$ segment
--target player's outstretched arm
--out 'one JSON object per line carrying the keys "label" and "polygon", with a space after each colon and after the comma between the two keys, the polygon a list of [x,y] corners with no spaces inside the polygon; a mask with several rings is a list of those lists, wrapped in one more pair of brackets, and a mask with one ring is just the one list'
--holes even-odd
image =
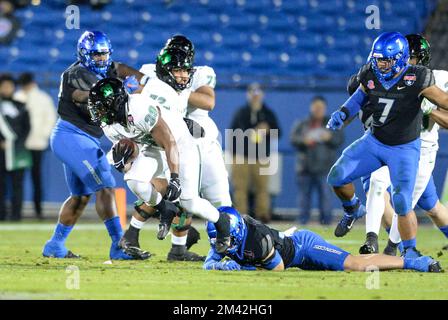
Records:
{"label": "player's outstretched arm", "polygon": [[209,86],[202,86],[193,92],[191,92],[188,102],[188,103],[194,107],[205,110],[210,111],[214,109],[215,103],[215,93],[213,88]]}
{"label": "player's outstretched arm", "polygon": [[438,124],[445,129],[448,129],[448,112],[446,111],[434,109],[431,112],[429,115],[432,120],[433,120]]}
{"label": "player's outstretched arm", "polygon": [[149,79],[149,77],[145,75],[141,72],[131,67],[121,63],[116,63],[117,73],[118,77],[124,80],[125,87],[129,93],[141,93],[145,84]]}
{"label": "player's outstretched arm", "polygon": [[428,87],[421,91],[420,95],[421,94],[434,104],[445,110],[448,110],[448,94],[435,85],[431,85],[433,86]]}

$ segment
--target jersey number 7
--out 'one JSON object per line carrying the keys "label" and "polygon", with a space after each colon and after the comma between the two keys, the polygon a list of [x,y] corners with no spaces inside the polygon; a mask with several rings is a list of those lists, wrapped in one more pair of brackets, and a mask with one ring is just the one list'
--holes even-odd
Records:
{"label": "jersey number 7", "polygon": [[379,98],[378,103],[384,103],[385,105],[381,116],[379,120],[380,123],[384,124],[388,116],[393,105],[395,101],[396,100],[391,99],[381,98]]}

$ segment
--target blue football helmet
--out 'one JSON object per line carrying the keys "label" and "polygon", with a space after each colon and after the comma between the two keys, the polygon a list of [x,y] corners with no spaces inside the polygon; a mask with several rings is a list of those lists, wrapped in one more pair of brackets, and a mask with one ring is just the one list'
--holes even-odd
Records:
{"label": "blue football helmet", "polygon": [[[109,68],[112,63],[111,55],[113,51],[111,43],[109,39],[106,34],[100,31],[85,31],[80,37],[78,41],[77,48],[77,55],[80,62],[87,68],[97,74],[105,76]],[[95,61],[94,56],[100,54],[107,54],[107,59]]]}
{"label": "blue football helmet", "polygon": [[[374,40],[371,51],[369,56],[372,63],[372,67],[375,74],[381,82],[390,80],[398,73],[404,69],[408,65],[409,55],[409,44],[405,37],[400,32],[385,32],[380,35]],[[390,67],[385,70],[380,68],[378,64],[379,61],[386,61],[390,63]]]}
{"label": "blue football helmet", "polygon": [[[235,208],[226,206],[218,207],[218,211],[226,213],[230,219],[230,233],[231,243],[230,247],[226,250],[226,254],[234,255],[241,259],[243,258],[244,243],[247,233],[247,228],[243,218]],[[217,233],[216,229],[213,223],[208,221],[206,224],[206,228],[210,243],[213,248],[216,241]]]}

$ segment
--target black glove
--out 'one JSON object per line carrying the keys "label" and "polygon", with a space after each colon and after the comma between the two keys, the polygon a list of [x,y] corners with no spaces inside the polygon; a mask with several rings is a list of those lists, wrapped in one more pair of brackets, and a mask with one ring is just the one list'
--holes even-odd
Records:
{"label": "black glove", "polygon": [[183,118],[185,122],[186,123],[191,135],[195,138],[201,138],[205,136],[205,130],[195,121],[191,119],[185,118]]}
{"label": "black glove", "polygon": [[120,140],[112,146],[112,153],[114,164],[115,170],[116,168],[119,172],[123,172],[126,164],[132,156],[134,152],[134,144]]}
{"label": "black glove", "polygon": [[180,197],[181,193],[181,187],[179,177],[177,173],[171,173],[171,176],[164,198],[165,199],[169,201],[174,201],[178,199]]}

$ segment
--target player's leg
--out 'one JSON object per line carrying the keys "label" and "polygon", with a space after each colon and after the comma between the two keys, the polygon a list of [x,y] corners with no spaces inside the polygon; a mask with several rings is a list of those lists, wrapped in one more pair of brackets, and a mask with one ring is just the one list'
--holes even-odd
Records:
{"label": "player's leg", "polygon": [[415,259],[388,256],[375,254],[367,255],[353,256],[348,252],[326,241],[321,237],[315,233],[307,230],[301,230],[294,233],[293,240],[297,252],[291,266],[297,266],[303,269],[308,270],[357,271],[381,270],[404,269],[410,269],[425,272],[440,272],[441,270],[439,263],[430,257],[425,256]]}
{"label": "player's leg", "polygon": [[370,254],[366,255],[362,255],[356,256],[352,255],[348,255],[344,262],[344,271],[375,271],[386,270],[405,269],[423,272],[442,272],[442,269],[439,263],[431,257],[427,256],[421,256],[417,258],[411,258],[391,256],[382,254]]}
{"label": "player's leg", "polygon": [[418,170],[420,154],[420,141],[419,139],[406,144],[392,147],[383,145],[384,152],[382,152],[383,158],[389,168],[391,181],[393,186],[392,195],[392,200],[395,211],[398,215],[398,228],[403,244],[405,257],[416,257],[420,255],[416,249],[417,221],[415,213],[412,209],[412,199]]}
{"label": "player's leg", "polygon": [[377,147],[370,134],[365,134],[363,137],[357,140],[344,150],[341,156],[331,168],[327,178],[328,183],[332,186],[335,193],[341,201],[344,211],[344,215],[342,219],[338,224],[335,230],[335,236],[341,237],[348,233],[352,227],[355,220],[361,217],[365,214],[365,208],[361,204],[355,193],[353,181],[374,171],[383,166],[376,154]]}
{"label": "player's leg", "polygon": [[366,194],[367,198],[366,203],[366,242],[360,247],[359,252],[361,254],[370,254],[379,252],[378,243],[378,236],[384,211],[385,211],[385,193],[387,193],[387,189],[390,184],[389,172],[388,167],[384,166],[371,174],[370,178],[365,180],[363,185],[369,184]]}
{"label": "player's leg", "polygon": [[228,172],[227,172],[223,158],[221,146],[215,141],[204,141],[201,145],[201,160],[202,168],[200,193],[203,198],[207,199],[211,204],[217,208],[221,206],[231,206],[232,204],[229,188]]}
{"label": "player's leg", "polygon": [[[199,197],[200,184],[201,178],[201,156],[199,148],[195,142],[188,141],[185,143],[178,143],[180,163],[179,176],[182,188],[182,192],[180,198],[180,206],[186,210],[189,214],[197,215],[213,223],[216,227],[218,236],[216,242],[217,250],[225,250],[230,244],[230,223],[228,217],[225,213],[221,213],[207,200]],[[177,240],[182,241],[186,245],[187,236]]]}

